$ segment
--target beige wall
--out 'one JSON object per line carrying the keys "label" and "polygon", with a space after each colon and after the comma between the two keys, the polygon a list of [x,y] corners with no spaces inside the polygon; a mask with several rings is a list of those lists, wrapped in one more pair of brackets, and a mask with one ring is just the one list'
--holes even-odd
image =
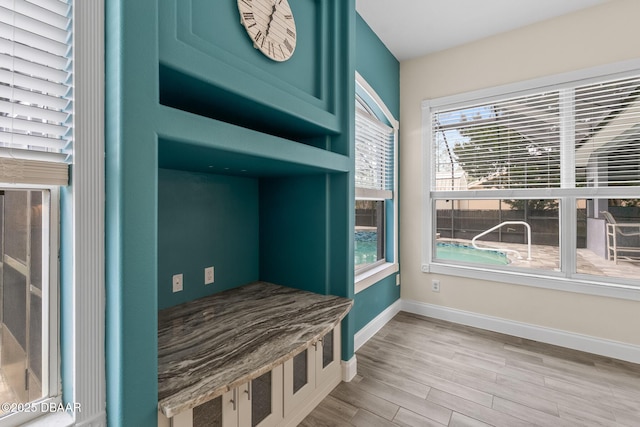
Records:
{"label": "beige wall", "polygon": [[400,218],[402,293],[403,298],[591,336],[640,345],[640,302],[448,276],[438,276],[441,281],[441,293],[430,292],[430,281],[437,276],[421,272],[422,250],[421,232],[422,228],[422,175],[421,102],[425,100],[575,70],[627,60],[640,58],[640,0],[614,0],[606,4],[463,46],[401,63]]}

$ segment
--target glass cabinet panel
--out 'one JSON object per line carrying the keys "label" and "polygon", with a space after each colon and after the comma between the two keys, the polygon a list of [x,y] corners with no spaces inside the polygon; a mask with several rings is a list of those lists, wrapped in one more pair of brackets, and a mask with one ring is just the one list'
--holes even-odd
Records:
{"label": "glass cabinet panel", "polygon": [[334,358],[334,350],[333,335],[332,331],[323,337],[322,348],[322,367],[325,368],[331,363],[333,362]]}
{"label": "glass cabinet panel", "polygon": [[193,409],[193,427],[222,427],[222,396],[221,396],[198,406]]}
{"label": "glass cabinet panel", "polygon": [[256,427],[261,422],[267,418],[271,413],[272,407],[272,372],[268,372],[255,379],[251,383],[251,421],[252,427]]}
{"label": "glass cabinet panel", "polygon": [[308,368],[308,350],[305,351],[297,355],[293,358],[293,394],[297,393],[302,387],[308,383],[308,374],[307,376]]}

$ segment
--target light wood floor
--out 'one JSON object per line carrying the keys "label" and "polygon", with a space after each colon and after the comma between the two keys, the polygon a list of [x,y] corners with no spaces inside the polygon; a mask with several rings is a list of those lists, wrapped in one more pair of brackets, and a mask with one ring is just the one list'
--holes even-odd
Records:
{"label": "light wood floor", "polygon": [[349,383],[342,383],[299,425],[304,427],[321,426],[361,426],[366,427],[389,426],[521,426],[525,425],[550,426],[640,426],[640,365],[629,363],[401,312],[357,352],[358,375]]}

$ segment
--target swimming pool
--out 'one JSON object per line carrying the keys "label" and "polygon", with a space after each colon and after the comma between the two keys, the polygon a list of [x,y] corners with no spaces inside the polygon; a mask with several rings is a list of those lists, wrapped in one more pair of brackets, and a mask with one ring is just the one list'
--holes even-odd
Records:
{"label": "swimming pool", "polygon": [[506,265],[510,263],[505,253],[494,250],[482,250],[462,244],[456,243],[437,243],[436,252],[436,258],[443,260],[451,260],[464,262],[494,265]]}
{"label": "swimming pool", "polygon": [[[450,243],[438,242],[436,249],[436,259],[456,261],[489,265],[508,265],[509,261],[505,253],[495,250],[482,250],[460,243]],[[355,231],[355,267],[375,263],[377,259],[377,233],[374,231]]]}

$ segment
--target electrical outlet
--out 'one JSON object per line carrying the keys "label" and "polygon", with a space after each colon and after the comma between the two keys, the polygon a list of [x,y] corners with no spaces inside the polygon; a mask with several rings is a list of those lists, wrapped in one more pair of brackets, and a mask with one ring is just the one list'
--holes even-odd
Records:
{"label": "electrical outlet", "polygon": [[433,279],[435,280],[432,280],[432,291],[435,292],[440,292],[440,282],[441,281]]}
{"label": "electrical outlet", "polygon": [[173,292],[179,292],[183,290],[183,274],[175,274],[177,275],[173,275],[172,284]]}
{"label": "electrical outlet", "polygon": [[400,274],[397,274],[396,277],[396,286],[399,286],[400,284]]}
{"label": "electrical outlet", "polygon": [[205,285],[209,284],[214,283],[214,267],[213,266],[205,268],[204,273],[204,281]]}

